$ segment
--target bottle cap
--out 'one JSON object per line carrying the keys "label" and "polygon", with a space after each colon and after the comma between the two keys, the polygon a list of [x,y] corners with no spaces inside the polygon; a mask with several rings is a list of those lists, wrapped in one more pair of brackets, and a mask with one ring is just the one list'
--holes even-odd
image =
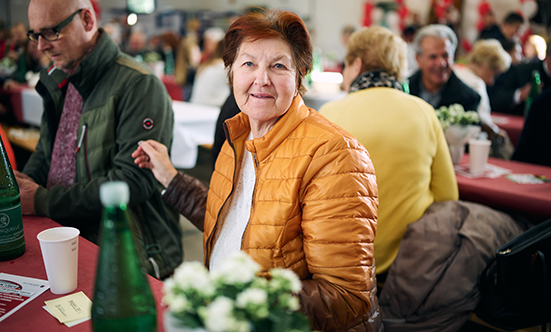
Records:
{"label": "bottle cap", "polygon": [[111,206],[123,204],[128,204],[129,198],[129,188],[126,182],[120,181],[112,181],[101,184],[100,189],[100,200],[104,206]]}

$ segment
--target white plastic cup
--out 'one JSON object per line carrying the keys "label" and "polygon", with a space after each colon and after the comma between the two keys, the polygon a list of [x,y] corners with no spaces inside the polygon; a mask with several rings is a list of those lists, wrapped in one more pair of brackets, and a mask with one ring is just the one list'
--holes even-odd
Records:
{"label": "white plastic cup", "polygon": [[471,139],[469,142],[470,173],[475,176],[480,176],[484,173],[490,151],[491,143],[490,140]]}
{"label": "white plastic cup", "polygon": [[40,232],[37,236],[40,246],[51,292],[55,294],[65,294],[74,291],[77,287],[78,263],[78,240],[80,232],[78,229],[71,227],[55,227]]}

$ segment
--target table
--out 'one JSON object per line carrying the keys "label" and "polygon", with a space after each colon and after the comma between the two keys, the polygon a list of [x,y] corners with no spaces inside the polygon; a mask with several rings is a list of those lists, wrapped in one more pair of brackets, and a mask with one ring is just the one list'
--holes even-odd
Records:
{"label": "table", "polygon": [[[518,184],[502,176],[495,178],[469,178],[461,175],[457,175],[457,181],[459,189],[460,199],[480,203],[505,212],[526,217],[537,223],[547,219],[551,218],[551,182],[540,184]],[[526,174],[543,175],[551,180],[551,167],[537,165],[494,158],[489,158],[488,163],[500,167],[508,169],[517,174]],[[459,165],[469,164],[469,155],[465,154]]]}
{"label": "table", "polygon": [[204,145],[213,144],[216,122],[220,111],[219,107],[194,103],[178,101],[173,101],[174,119],[175,119],[173,140],[171,152],[171,161],[176,168],[190,169],[194,167],[196,163],[199,145]]}
{"label": "table", "polygon": [[516,146],[524,126],[525,118],[522,116],[514,115],[492,112],[491,115],[492,119],[497,126],[502,129],[506,131],[513,145]]}
{"label": "table", "polygon": [[[23,216],[26,246],[26,251],[23,256],[11,261],[0,261],[0,272],[47,280],[37,236],[40,231],[61,225],[48,218],[32,216]],[[68,331],[67,327],[59,322],[42,308],[45,301],[61,297],[66,295],[55,295],[49,290],[27,304],[0,323],[0,331],[46,332],[55,331]],[[92,301],[95,275],[99,247],[84,238],[79,237],[78,280],[77,288],[74,292],[83,291]],[[156,301],[157,319],[157,327],[159,332],[164,331],[163,312],[167,309],[161,305],[163,282],[148,276],[150,286]],[[72,327],[70,332],[91,331],[91,322],[87,321]]]}
{"label": "table", "polygon": [[15,117],[19,122],[23,122],[22,91],[26,90],[30,90],[30,88],[23,86],[18,86],[10,88],[9,90],[5,90],[0,86],[0,95],[7,96],[11,104]]}

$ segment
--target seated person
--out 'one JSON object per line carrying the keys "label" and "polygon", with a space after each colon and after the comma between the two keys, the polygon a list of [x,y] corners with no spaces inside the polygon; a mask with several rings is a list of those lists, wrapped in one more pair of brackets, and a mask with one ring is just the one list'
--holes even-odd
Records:
{"label": "seated person", "polygon": [[471,88],[464,83],[456,76],[452,70],[452,66],[454,61],[454,55],[457,45],[457,37],[451,28],[443,25],[434,24],[423,27],[419,30],[414,40],[414,44],[416,49],[416,59],[418,64],[419,70],[409,78],[409,88],[412,95],[417,96],[429,103],[436,109],[442,106],[448,106],[452,104],[461,104],[466,111],[471,110],[476,111],[480,102],[481,97]]}
{"label": "seated person", "polygon": [[405,42],[397,35],[382,27],[372,27],[363,29],[352,35],[347,50],[343,82],[349,93],[345,98],[325,104],[320,110],[320,113],[356,137],[369,151],[376,171],[380,202],[377,235],[374,241],[378,275],[387,272],[395,258],[402,238],[409,224],[418,220],[432,203],[458,199],[458,189],[449,150],[440,124],[432,107],[420,98],[403,93],[399,82],[403,79],[407,54]]}
{"label": "seated person", "polygon": [[518,34],[521,27],[524,22],[524,20],[522,16],[516,12],[510,12],[505,18],[502,24],[498,27],[487,30],[483,30],[479,35],[479,39],[496,39],[500,42],[509,41],[513,41],[518,40]]}
{"label": "seated person", "polygon": [[525,124],[513,155],[511,159],[519,161],[547,166],[551,167],[551,145],[548,143],[551,142],[551,130],[549,129],[551,122],[551,88],[544,91],[539,97],[535,99],[526,118]]}
{"label": "seated person", "polygon": [[490,100],[490,104],[493,112],[503,113],[517,115],[523,115],[525,110],[525,104],[530,92],[532,75],[533,71],[538,71],[540,75],[542,91],[551,86],[551,47],[547,47],[545,60],[519,64],[516,66],[512,66],[510,70],[497,78],[494,86],[488,88],[488,93]]}
{"label": "seated person", "polygon": [[466,84],[476,91],[481,97],[481,101],[478,107],[477,111],[480,117],[483,130],[488,133],[489,140],[492,140],[492,156],[509,159],[513,151],[513,147],[506,132],[498,127],[493,121],[491,117],[491,110],[487,90],[487,86],[492,86],[496,76],[508,70],[511,60],[509,54],[505,51],[497,40],[492,39],[477,41],[467,56],[467,65],[462,65],[458,64],[454,65],[453,69],[456,75]]}
{"label": "seated person", "polygon": [[227,255],[242,249],[261,266],[260,276],[267,276],[270,268],[289,268],[302,280],[302,289],[298,295],[302,311],[312,320],[312,329],[327,331],[370,328],[374,331],[382,331],[377,303],[372,241],[376,232],[378,196],[374,170],[367,151],[355,138],[323,117],[316,111],[305,106],[302,96],[305,90],[301,82],[312,67],[312,44],[304,23],[295,13],[283,11],[249,13],[236,20],[230,27],[224,39],[228,48],[224,54],[224,62],[228,70],[228,78],[241,113],[225,122],[227,138],[217,159],[209,189],[200,181],[177,171],[172,165],[165,146],[152,140],[143,142],[133,154],[136,164],[143,168],[149,168],[166,189],[162,199],[172,204],[200,228],[204,225],[205,263],[211,271],[217,271]]}
{"label": "seated person", "polygon": [[510,55],[511,59],[511,68],[510,66],[508,70],[510,70],[512,67],[517,65],[523,62],[524,59],[523,52],[521,44],[517,41],[506,41],[501,43],[501,45],[506,52]]}
{"label": "seated person", "polygon": [[200,65],[197,71],[194,81],[191,94],[190,102],[215,106],[220,107],[226,100],[230,93],[230,88],[227,81],[227,76],[222,57],[225,48],[223,39],[221,40],[215,50],[211,55],[209,59]]}
{"label": "seated person", "polygon": [[22,172],[16,174],[21,196],[22,214],[47,216],[61,224],[78,228],[83,237],[97,244],[103,208],[98,195],[101,183],[114,180],[124,181],[129,185],[131,194],[129,205],[135,226],[135,236],[142,263],[150,274],[159,278],[168,277],[183,260],[180,225],[177,212],[161,200],[160,186],[152,174],[134,165],[131,153],[141,140],[156,139],[170,146],[173,132],[173,113],[170,99],[161,81],[129,56],[121,52],[119,48],[102,29],[98,29],[96,16],[89,0],[31,0],[28,11],[31,30],[28,35],[32,42],[38,42],[38,48],[51,56],[54,65],[48,70],[43,70],[35,90],[46,100],[36,152],[31,155]]}
{"label": "seated person", "polygon": [[26,47],[28,39],[27,40],[26,33],[27,29],[24,23],[19,22],[14,24],[11,29],[11,37],[7,46],[6,44],[6,51],[4,56],[10,59],[15,65],[15,71],[9,75],[3,78],[4,81],[12,80],[18,82],[25,82],[26,66]]}

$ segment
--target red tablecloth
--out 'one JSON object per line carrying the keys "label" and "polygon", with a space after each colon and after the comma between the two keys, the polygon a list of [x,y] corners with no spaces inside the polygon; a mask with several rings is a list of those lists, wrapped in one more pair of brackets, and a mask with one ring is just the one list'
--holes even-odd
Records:
{"label": "red tablecloth", "polygon": [[[59,227],[59,224],[46,217],[23,217],[26,246],[26,251],[24,255],[14,260],[0,262],[0,272],[47,280],[37,236],[40,231],[54,227]],[[46,332],[53,331],[69,331],[69,329],[42,308],[45,301],[61,297],[66,295],[57,295],[48,290],[27,304],[0,323],[0,331]],[[74,292],[83,291],[92,301],[95,275],[99,247],[80,236],[79,241],[78,276],[78,283],[77,288]],[[153,278],[149,277],[149,282],[157,304],[157,327],[159,332],[164,331],[162,316],[163,312],[166,308],[160,306],[162,295],[162,282]],[[86,331],[91,331],[91,321],[87,321],[70,328],[71,332]]]}
{"label": "red tablecloth", "polygon": [[10,90],[5,90],[0,87],[0,95],[6,95],[9,100],[11,104],[12,109],[16,119],[23,124],[23,113],[22,100],[22,96],[21,92],[25,89],[30,89],[26,86],[18,86],[8,89]]}
{"label": "red tablecloth", "polygon": [[513,145],[516,146],[524,126],[525,118],[522,116],[505,114],[501,113],[492,112],[492,118],[496,125],[500,128],[506,131]]}
{"label": "red tablecloth", "polygon": [[174,80],[174,77],[170,75],[166,75],[161,77],[161,79],[165,86],[169,95],[171,96],[172,100],[184,101],[184,98],[183,91],[182,87],[176,84]]}
{"label": "red tablecloth", "polygon": [[[457,175],[460,197],[463,200],[476,202],[513,214],[521,215],[532,219],[533,221],[538,222],[551,218],[551,183],[535,184],[519,184],[512,181],[503,176],[494,179],[488,178],[469,178],[461,175]],[[551,167],[537,165],[514,161],[510,161],[494,158],[489,158],[488,163],[497,166],[511,170],[515,174],[526,174],[543,175],[551,180]],[[469,164],[469,158],[466,153],[460,164]]]}

